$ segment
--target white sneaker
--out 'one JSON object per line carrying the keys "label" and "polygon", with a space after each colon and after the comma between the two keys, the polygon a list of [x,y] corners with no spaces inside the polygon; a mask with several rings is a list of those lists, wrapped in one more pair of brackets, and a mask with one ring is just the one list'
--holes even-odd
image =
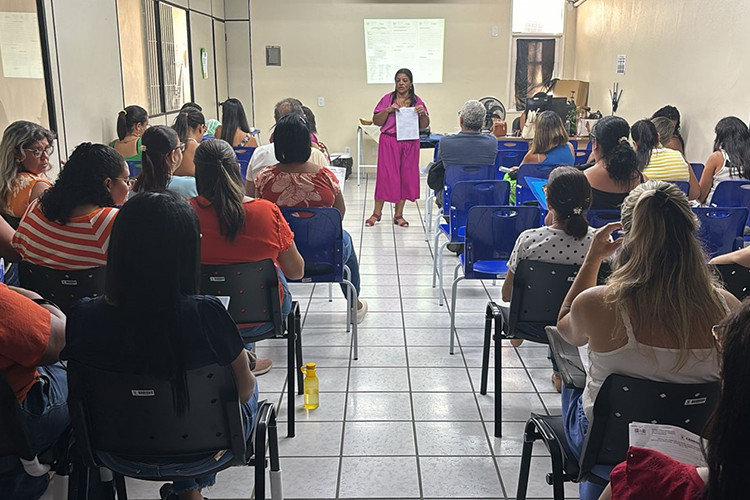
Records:
{"label": "white sneaker", "polygon": [[357,324],[360,324],[364,319],[367,313],[368,309],[368,305],[366,301],[362,299],[359,299],[359,302],[361,302],[361,307],[358,307],[357,312]]}

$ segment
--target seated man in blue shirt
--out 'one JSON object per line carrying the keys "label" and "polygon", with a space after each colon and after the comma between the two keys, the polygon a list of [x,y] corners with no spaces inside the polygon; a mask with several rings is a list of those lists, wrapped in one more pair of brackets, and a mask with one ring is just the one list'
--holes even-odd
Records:
{"label": "seated man in blue shirt", "polygon": [[[446,170],[452,165],[487,165],[494,164],[497,153],[497,140],[493,135],[480,133],[480,131],[485,119],[486,111],[484,105],[476,100],[468,100],[459,111],[459,119],[461,130],[458,134],[444,136],[439,143],[438,159],[442,161]],[[435,198],[439,207],[442,203],[442,189]]]}

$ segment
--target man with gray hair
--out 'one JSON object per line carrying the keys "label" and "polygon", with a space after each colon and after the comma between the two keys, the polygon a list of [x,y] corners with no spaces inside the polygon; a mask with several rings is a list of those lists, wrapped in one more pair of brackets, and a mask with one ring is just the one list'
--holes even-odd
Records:
{"label": "man with gray hair", "polygon": [[[264,168],[278,163],[275,154],[275,148],[273,142],[256,148],[250,160],[246,175],[245,191],[248,196],[255,197],[255,189],[254,180],[258,173]],[[296,98],[288,97],[278,102],[274,108],[274,118],[275,122],[279,121],[281,117],[291,113],[295,113],[304,117],[304,112],[302,106],[302,102]],[[309,161],[320,166],[328,166],[328,161],[326,157],[319,149],[312,147]]]}

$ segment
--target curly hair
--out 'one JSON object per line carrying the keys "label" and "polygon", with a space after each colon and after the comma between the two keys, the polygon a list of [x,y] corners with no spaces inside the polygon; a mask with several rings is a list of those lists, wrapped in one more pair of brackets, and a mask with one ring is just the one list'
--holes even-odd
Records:
{"label": "curly hair", "polygon": [[48,220],[57,222],[64,225],[70,220],[72,211],[77,207],[86,204],[91,204],[101,207],[110,207],[115,205],[105,183],[106,178],[115,179],[124,172],[124,160],[121,154],[109,146],[85,142],[77,146],[62,170],[56,183],[43,194],[40,199],[41,211]]}

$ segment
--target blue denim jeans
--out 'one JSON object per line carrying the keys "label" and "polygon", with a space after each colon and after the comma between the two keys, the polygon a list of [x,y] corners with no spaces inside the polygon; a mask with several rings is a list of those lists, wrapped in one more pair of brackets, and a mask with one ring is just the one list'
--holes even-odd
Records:
{"label": "blue denim jeans", "polygon": [[[205,472],[225,464],[233,458],[232,453],[228,451],[217,462],[214,455],[210,455],[198,460],[188,463],[168,463],[156,464],[124,459],[120,457],[106,453],[99,453],[98,458],[109,468],[119,471],[127,476],[136,478],[140,476],[161,477],[167,477],[177,475],[183,475],[192,478],[174,481],[172,487],[173,492],[177,494],[191,490],[200,490],[214,485],[216,481],[216,473],[205,475]],[[258,409],[258,388],[256,383],[253,395],[249,401],[241,405],[245,435],[245,441],[249,440],[255,425]]]}
{"label": "blue denim jeans", "polygon": [[[563,385],[561,396],[562,400],[562,410],[565,434],[568,443],[576,459],[580,459],[589,423],[583,410],[582,401],[583,389],[567,387]],[[580,500],[598,500],[605,487],[590,482],[580,482],[579,487]],[[599,477],[607,479],[613,467],[609,466],[597,465],[591,470]]]}
{"label": "blue denim jeans", "polygon": [[[50,448],[70,424],[67,402],[68,392],[66,369],[59,363],[44,367],[38,367],[39,381],[32,386],[21,405],[19,414],[29,431],[32,451],[39,454]],[[46,488],[48,479],[46,475],[39,477],[30,477],[20,467],[19,457],[14,456],[0,457],[0,476],[4,476],[0,481],[0,490],[8,493],[8,498],[37,498]]]}
{"label": "blue denim jeans", "polygon": [[[350,269],[350,280],[354,287],[359,298],[360,290],[360,277],[359,266],[357,256],[354,250],[351,236],[345,229],[343,232],[344,256],[344,264]],[[347,294],[347,286],[342,283],[341,288],[345,298]]]}
{"label": "blue denim jeans", "polygon": [[[253,349],[253,342],[247,342],[248,338],[260,336],[273,330],[273,323],[270,322],[255,326],[238,328],[242,337],[246,342],[246,349],[251,350]],[[283,290],[283,298],[281,306],[281,315],[283,321],[288,316],[291,310],[292,302],[292,297],[288,287],[287,281],[280,269],[277,269],[277,273]]]}

